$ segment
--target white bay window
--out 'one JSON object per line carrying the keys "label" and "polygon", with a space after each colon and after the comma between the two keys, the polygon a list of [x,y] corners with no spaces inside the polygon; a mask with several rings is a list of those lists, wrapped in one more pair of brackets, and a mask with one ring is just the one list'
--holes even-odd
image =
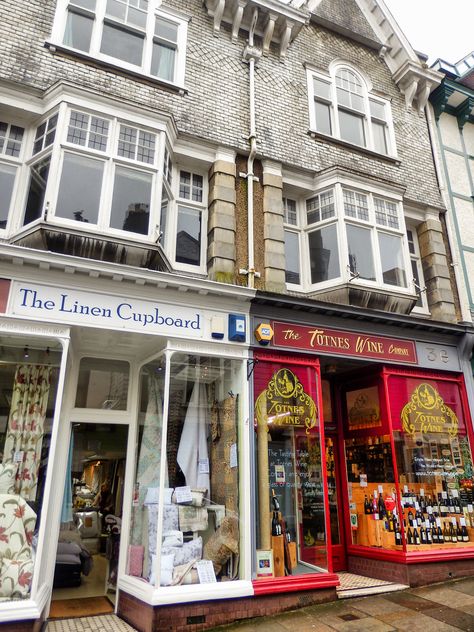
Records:
{"label": "white bay window", "polygon": [[350,283],[355,286],[391,289],[413,294],[415,290],[413,283],[410,258],[400,200],[390,199],[375,192],[363,191],[339,182],[317,194],[305,199],[293,199],[286,196],[283,201],[285,232],[286,281],[290,288],[301,291],[316,291],[332,288],[342,283]]}
{"label": "white bay window", "polygon": [[24,135],[24,128],[2,121],[0,121],[0,230],[6,229],[16,181],[19,167]]}

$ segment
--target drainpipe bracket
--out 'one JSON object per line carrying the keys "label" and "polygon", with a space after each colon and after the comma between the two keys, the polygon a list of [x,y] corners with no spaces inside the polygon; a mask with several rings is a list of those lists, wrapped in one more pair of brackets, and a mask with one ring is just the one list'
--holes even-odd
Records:
{"label": "drainpipe bracket", "polygon": [[256,64],[262,56],[262,51],[258,47],[254,46],[247,45],[243,52],[243,61],[247,63],[253,60]]}

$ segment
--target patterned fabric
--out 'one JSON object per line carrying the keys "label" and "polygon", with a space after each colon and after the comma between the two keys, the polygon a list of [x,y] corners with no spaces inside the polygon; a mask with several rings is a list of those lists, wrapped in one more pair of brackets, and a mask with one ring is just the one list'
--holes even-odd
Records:
{"label": "patterned fabric", "polygon": [[174,566],[179,566],[187,563],[194,559],[199,561],[202,557],[203,543],[202,536],[195,539],[188,542],[184,543],[182,547],[162,547],[161,552],[162,556],[174,553]]}
{"label": "patterned fabric", "polygon": [[51,366],[33,365],[18,365],[16,371],[4,450],[3,463],[16,463],[20,455],[22,461],[18,462],[15,485],[15,492],[19,494],[26,499],[35,500],[37,483],[44,429],[44,425],[50,388],[51,372]]}
{"label": "patterned fabric", "polygon": [[177,462],[185,476],[186,484],[192,488],[204,488],[210,491],[209,462],[208,444],[209,416],[209,407],[205,384],[195,382],[189,403],[177,454]]}
{"label": "patterned fabric", "polygon": [[225,505],[227,512],[238,512],[238,467],[230,468],[230,458],[232,445],[237,443],[237,424],[238,396],[226,398],[220,402],[215,402],[211,410],[211,428],[215,429],[213,433],[214,439],[211,444],[210,456],[211,474],[212,502],[216,504]]}
{"label": "patterned fabric", "polygon": [[208,512],[206,507],[196,507],[179,505],[179,529],[184,532],[205,531],[208,527]]}
{"label": "patterned fabric", "polygon": [[139,486],[138,505],[133,507],[131,543],[137,545],[145,545],[148,539],[148,534],[144,503],[148,487],[159,487],[161,455],[162,421],[162,401],[158,382],[153,375],[148,375],[148,401],[138,461],[137,476],[137,482]]}
{"label": "patterned fabric", "polygon": [[0,494],[0,596],[3,600],[15,598],[25,598],[29,593],[33,572],[32,547],[32,541],[36,518],[36,514],[20,496],[12,494]]}

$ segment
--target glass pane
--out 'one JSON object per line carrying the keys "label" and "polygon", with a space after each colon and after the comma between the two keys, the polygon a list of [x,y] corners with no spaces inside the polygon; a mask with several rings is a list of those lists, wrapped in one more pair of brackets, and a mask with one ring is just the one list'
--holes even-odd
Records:
{"label": "glass pane", "polygon": [[345,189],[343,190],[344,206],[344,211],[346,216],[357,218],[361,220],[368,221],[369,217],[368,204],[368,199],[366,195]]}
{"label": "glass pane", "polygon": [[299,237],[298,233],[287,231],[285,231],[285,258],[286,262],[285,269],[285,279],[287,283],[300,284],[300,265],[299,242]]}
{"label": "glass pane", "polygon": [[167,81],[173,81],[174,77],[174,69],[175,65],[176,49],[158,42],[153,42],[151,69],[151,74]]}
{"label": "glass pane", "polygon": [[[9,344],[6,337],[2,335],[2,362],[0,366],[0,383],[2,387],[2,400],[0,404],[0,451],[2,455],[2,477],[0,524],[2,548],[2,602],[29,599],[33,575],[41,570],[35,566],[39,530],[43,509],[43,500],[57,390],[59,366],[61,360],[60,345],[53,340],[45,340],[35,346],[27,337],[20,348]],[[25,359],[24,344],[28,344],[29,357]]]}
{"label": "glass pane", "polygon": [[178,215],[176,243],[176,261],[193,265],[200,265],[201,255],[201,214],[199,210],[178,206]]}
{"label": "glass pane", "polygon": [[162,18],[156,18],[155,27],[155,35],[163,39],[170,40],[168,41],[177,43],[177,38],[178,28],[177,24],[169,21]]}
{"label": "glass pane", "polygon": [[113,360],[105,360],[93,358],[81,358],[75,404],[76,408],[89,408],[107,410],[126,410],[127,404],[129,377],[129,364],[123,361]]}
{"label": "glass pane", "polygon": [[314,78],[313,81],[314,90],[314,94],[329,100],[331,99],[330,88],[330,84],[317,78]]}
{"label": "glass pane", "polygon": [[91,37],[94,21],[92,18],[70,11],[68,11],[66,24],[63,41],[64,45],[83,51],[88,52],[90,48]]}
{"label": "glass pane", "polygon": [[117,167],[115,174],[114,189],[109,227],[147,235],[149,230],[149,225],[152,179],[152,174],[144,173],[122,167]]}
{"label": "glass pane", "polygon": [[336,460],[337,456],[333,439],[330,437],[325,437],[325,455],[327,471],[328,499],[330,518],[331,544],[340,544],[339,521],[338,498],[336,470]]}
{"label": "glass pane", "polygon": [[88,9],[92,11],[95,11],[96,4],[96,0],[72,0],[70,4],[82,7],[86,9]]}
{"label": "glass pane", "polygon": [[339,117],[340,135],[341,139],[351,142],[358,145],[365,146],[364,122],[362,117],[353,114],[343,110],[339,110]]}
{"label": "glass pane", "polygon": [[446,548],[472,546],[474,535],[474,498],[473,489],[474,473],[472,456],[458,383],[400,376],[391,376],[388,381],[391,409],[391,416],[394,421],[394,436],[401,497],[401,506],[405,521],[405,536],[408,551],[432,550],[435,544],[438,551]]}
{"label": "glass pane", "polygon": [[293,225],[297,225],[296,201],[292,199],[287,198],[283,198],[284,222]]}
{"label": "glass pane", "polygon": [[371,238],[371,230],[347,224],[347,235],[349,258],[349,264],[351,273],[367,280],[375,281],[375,272],[373,258]]}
{"label": "glass pane", "polygon": [[406,287],[406,276],[403,258],[402,247],[402,241],[400,237],[379,232],[378,235],[383,278],[383,282],[392,285],[400,287]]}
{"label": "glass pane", "polygon": [[[238,559],[240,547],[239,486],[239,405],[244,379],[241,362],[230,360],[173,354],[171,362],[167,443],[163,497],[159,496],[163,410],[165,366],[160,360],[146,365],[140,375],[141,389],[139,424],[138,460],[128,566],[130,574],[140,577],[155,585],[175,585],[200,583],[200,573],[206,569],[219,582],[240,578]],[[163,515],[160,565],[157,559],[158,508],[163,502]]]}
{"label": "glass pane", "polygon": [[387,140],[386,125],[383,123],[379,123],[375,121],[372,121],[372,128],[374,140],[374,150],[384,154],[386,154],[388,150],[387,147]]}
{"label": "glass pane", "polygon": [[337,232],[337,226],[333,224],[320,230],[311,232],[308,236],[311,273],[311,283],[317,283],[339,277],[340,273],[338,243]]}
{"label": "glass pane", "polygon": [[376,215],[376,223],[383,226],[387,226],[393,228],[399,228],[399,224],[397,204],[393,202],[379,198],[374,198],[374,202]]}
{"label": "glass pane", "polygon": [[418,297],[417,301],[415,305],[417,307],[423,307],[423,303],[421,294],[420,277],[418,267],[418,261],[414,259],[411,259],[412,278],[417,287],[415,287],[415,291],[418,293]]}
{"label": "glass pane", "polygon": [[396,495],[394,491],[394,472],[389,430],[380,410],[379,388],[376,384],[345,392],[346,425],[345,432],[345,448],[348,480],[352,491],[350,520],[352,543],[364,546],[376,547],[391,550],[401,550],[402,543],[400,514],[396,502]]}
{"label": "glass pane", "polygon": [[30,180],[26,208],[25,212],[24,225],[36,220],[42,216],[44,199],[50,164],[50,157],[47,158],[32,166],[30,170]]}
{"label": "glass pane", "polygon": [[385,121],[385,108],[384,104],[381,103],[370,99],[370,109],[371,115],[375,117],[384,121]]}
{"label": "glass pane", "polygon": [[102,161],[92,159],[87,157],[69,153],[65,153],[55,214],[56,216],[87,223],[97,224],[100,202],[104,164]]}
{"label": "glass pane", "polygon": [[101,48],[101,52],[112,57],[119,59],[136,66],[141,66],[142,62],[143,41],[143,37],[119,27],[114,26],[104,22]]}
{"label": "glass pane", "polygon": [[316,374],[312,367],[263,362],[259,362],[254,372],[255,410],[258,503],[257,508],[257,579],[268,577],[273,563],[273,576],[278,577],[293,574],[313,573],[327,567],[326,535],[321,462],[323,455],[321,447],[316,399]]}
{"label": "glass pane", "polygon": [[3,164],[0,164],[0,229],[5,229],[7,225],[8,215],[16,172],[16,167]]}
{"label": "glass pane", "polygon": [[319,132],[324,133],[330,135],[332,132],[330,112],[330,105],[317,101],[315,101],[315,105],[316,127]]}
{"label": "glass pane", "polygon": [[126,3],[115,0],[107,0],[106,13],[110,16],[115,17],[123,21],[125,21],[127,7]]}

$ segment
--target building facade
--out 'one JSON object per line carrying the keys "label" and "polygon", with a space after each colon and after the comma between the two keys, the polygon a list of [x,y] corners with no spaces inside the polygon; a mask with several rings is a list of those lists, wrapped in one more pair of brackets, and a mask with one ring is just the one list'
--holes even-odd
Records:
{"label": "building facade", "polygon": [[37,630],[55,601],[84,594],[94,576],[119,613],[139,630],[204,629],[220,623],[335,598],[339,571],[346,570],[414,585],[474,570],[474,530],[471,408],[474,398],[470,358],[473,337],[457,287],[446,210],[430,145],[429,95],[442,86],[443,76],[417,56],[382,1],[176,0],[40,0],[10,3],[1,26],[5,49],[0,62],[0,261],[2,429],[1,516],[0,627]]}

